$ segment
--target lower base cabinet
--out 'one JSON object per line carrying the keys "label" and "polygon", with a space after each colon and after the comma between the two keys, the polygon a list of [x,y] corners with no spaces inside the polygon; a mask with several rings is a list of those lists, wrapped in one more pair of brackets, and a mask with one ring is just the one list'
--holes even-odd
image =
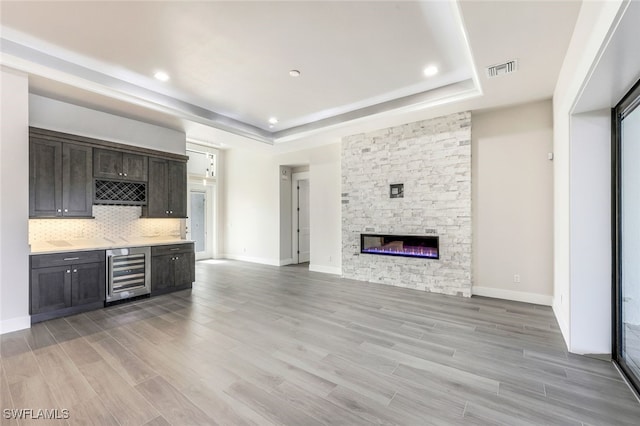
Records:
{"label": "lower base cabinet", "polygon": [[193,243],[186,243],[161,246],[155,246],[151,248],[151,294],[154,295],[191,288],[192,284],[195,280],[195,252]]}
{"label": "lower base cabinet", "polygon": [[88,251],[31,256],[30,298],[31,302],[30,311],[32,323],[95,309],[104,306],[106,288],[105,283],[105,251]]}
{"label": "lower base cabinet", "polygon": [[[106,266],[104,249],[92,251],[34,255],[30,255],[30,306],[31,322],[35,323],[47,320],[97,309],[104,307],[106,296]],[[192,288],[195,277],[195,252],[193,243],[181,243],[177,244],[151,247],[151,296]]]}

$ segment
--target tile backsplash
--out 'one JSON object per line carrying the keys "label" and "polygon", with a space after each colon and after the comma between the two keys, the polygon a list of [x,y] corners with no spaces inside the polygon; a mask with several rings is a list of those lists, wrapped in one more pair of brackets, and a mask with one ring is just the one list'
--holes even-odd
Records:
{"label": "tile backsplash", "polygon": [[29,243],[42,241],[79,239],[101,237],[99,238],[136,237],[167,236],[181,236],[184,219],[141,219],[141,206],[113,206],[93,205],[94,219],[29,219]]}

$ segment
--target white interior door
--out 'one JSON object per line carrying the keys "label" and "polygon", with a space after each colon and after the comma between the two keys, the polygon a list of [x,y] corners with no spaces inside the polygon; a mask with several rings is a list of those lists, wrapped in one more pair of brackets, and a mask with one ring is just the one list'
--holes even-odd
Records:
{"label": "white interior door", "polygon": [[298,206],[297,210],[298,224],[298,263],[310,262],[310,224],[309,191],[309,179],[302,179],[297,181],[298,185],[297,187],[298,197],[297,196]]}

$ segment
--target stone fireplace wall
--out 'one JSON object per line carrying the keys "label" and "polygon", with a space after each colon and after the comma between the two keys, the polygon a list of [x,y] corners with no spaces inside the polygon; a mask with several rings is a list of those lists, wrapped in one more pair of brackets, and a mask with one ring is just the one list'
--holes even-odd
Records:
{"label": "stone fireplace wall", "polygon": [[[342,140],[342,269],[343,277],[440,293],[470,297],[471,293],[472,237],[471,218],[471,112],[463,112],[365,134],[352,135]],[[440,260],[360,254],[360,233],[440,235]],[[390,184],[404,184],[404,198],[390,198]]]}

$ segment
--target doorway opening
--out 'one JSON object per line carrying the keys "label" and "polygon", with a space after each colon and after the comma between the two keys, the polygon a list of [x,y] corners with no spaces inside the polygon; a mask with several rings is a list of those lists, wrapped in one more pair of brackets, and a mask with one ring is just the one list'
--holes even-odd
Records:
{"label": "doorway opening", "polygon": [[294,264],[301,264],[310,262],[310,199],[310,187],[309,172],[292,173],[292,256]]}
{"label": "doorway opening", "polygon": [[215,239],[213,222],[214,224],[213,185],[203,185],[190,183],[189,186],[189,196],[187,208],[187,238],[194,241],[196,260],[207,259],[213,258],[213,248]]}

